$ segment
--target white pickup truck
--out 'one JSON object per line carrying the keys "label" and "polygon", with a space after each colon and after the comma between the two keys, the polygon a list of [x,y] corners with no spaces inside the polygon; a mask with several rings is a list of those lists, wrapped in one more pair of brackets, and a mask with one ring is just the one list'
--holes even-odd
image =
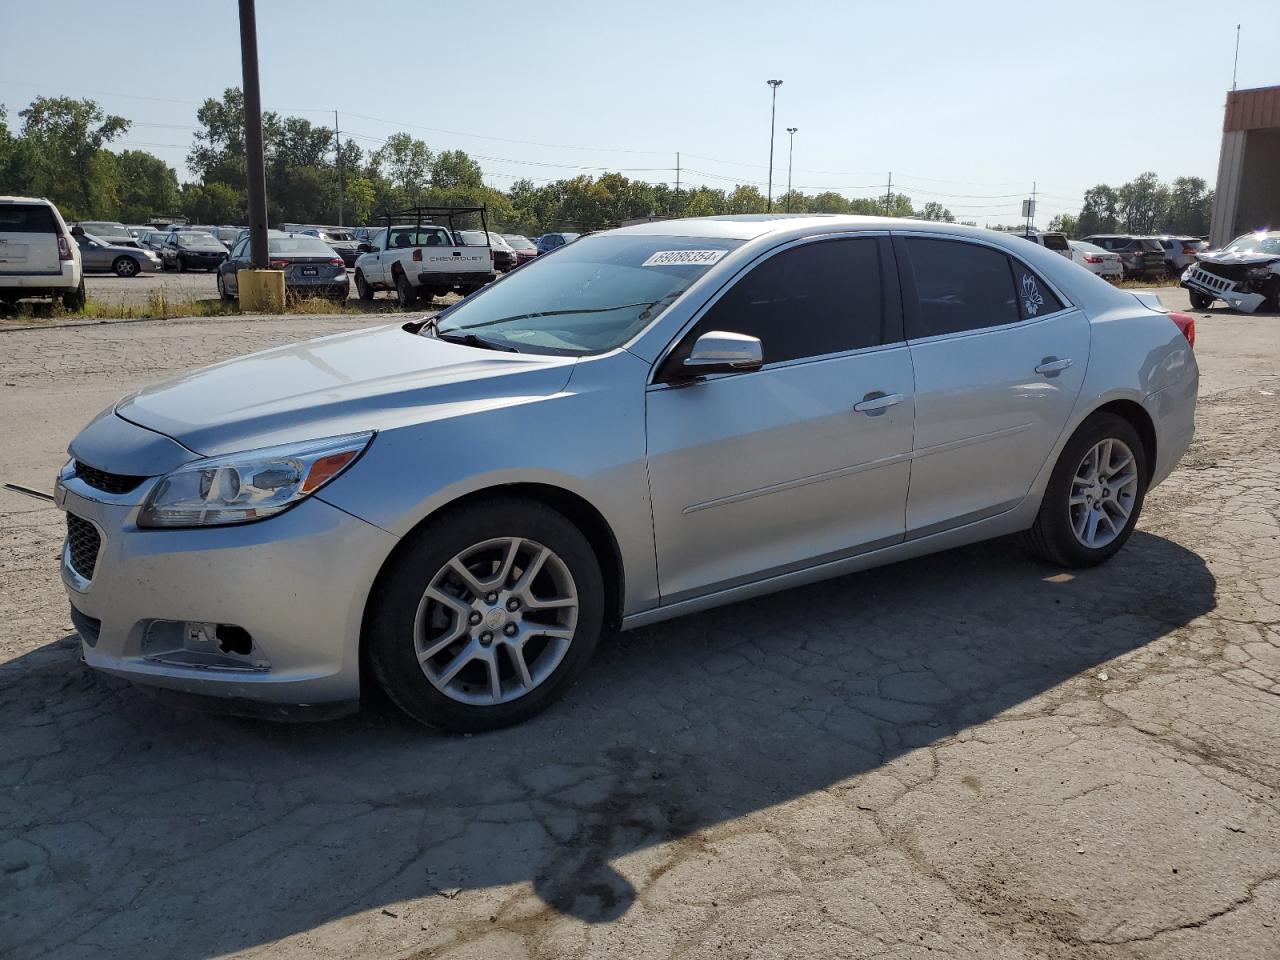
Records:
{"label": "white pickup truck", "polygon": [[[383,227],[370,237],[368,251],[359,256],[354,265],[356,289],[361,300],[371,300],[378,290],[393,290],[401,307],[409,310],[421,296],[428,299],[456,292],[465,296],[496,278],[492,250],[486,246],[468,246],[459,244],[452,229],[436,223],[428,223],[417,217],[417,222]],[[432,210],[432,217],[441,215]]]}

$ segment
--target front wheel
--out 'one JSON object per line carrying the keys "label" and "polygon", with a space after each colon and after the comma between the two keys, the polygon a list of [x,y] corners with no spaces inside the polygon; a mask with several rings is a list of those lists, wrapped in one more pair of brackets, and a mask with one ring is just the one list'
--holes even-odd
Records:
{"label": "front wheel", "polygon": [[219,271],[216,280],[217,290],[222,301],[229,301],[233,299],[226,288],[223,272]]}
{"label": "front wheel", "polygon": [[1067,567],[1088,567],[1102,563],[1118,552],[1132,533],[1142,508],[1149,477],[1146,449],[1131,423],[1111,413],[1096,413],[1085,421],[1066,444],[1048,483],[1036,521],[1027,535],[1032,549],[1048,562]]}
{"label": "front wheel", "polygon": [[355,281],[359,300],[367,302],[373,300],[375,292],[366,280],[362,272],[358,269],[355,273]]}
{"label": "front wheel", "polygon": [[413,307],[417,301],[418,297],[417,291],[403,273],[397,273],[395,279],[395,284],[398,304],[403,309],[407,310]]}
{"label": "front wheel", "polygon": [[394,702],[410,716],[427,725],[454,732],[482,731],[519,723],[546,708],[564,692],[587,663],[598,640],[604,620],[604,586],[597,557],[583,534],[563,515],[536,501],[497,497],[457,509],[427,523],[404,546],[370,599],[365,635],[373,674]]}
{"label": "front wheel", "polygon": [[130,278],[137,275],[140,270],[138,262],[130,256],[120,256],[113,263],[113,269],[117,276],[124,278]]}
{"label": "front wheel", "polygon": [[1193,289],[1189,289],[1190,303],[1194,309],[1202,311],[1209,309],[1214,299],[1207,295]]}

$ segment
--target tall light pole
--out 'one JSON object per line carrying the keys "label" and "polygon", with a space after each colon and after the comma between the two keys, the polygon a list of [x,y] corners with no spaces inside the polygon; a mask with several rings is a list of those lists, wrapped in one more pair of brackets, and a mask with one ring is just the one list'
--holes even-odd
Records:
{"label": "tall light pole", "polygon": [[250,248],[252,266],[257,269],[266,269],[268,265],[268,243],[265,182],[255,9],[254,0],[239,0],[239,12],[245,128],[245,139]]}
{"label": "tall light pole", "polygon": [[772,208],[772,185],[774,150],[774,139],[776,122],[776,96],[777,88],[784,82],[780,80],[768,80],[767,83],[771,86],[772,90],[771,124],[769,170],[768,191],[767,210],[771,212]]}
{"label": "tall light pole", "polygon": [[786,212],[790,212],[792,185],[792,167],[794,144],[794,136],[798,129],[797,127],[788,127],[786,130],[790,136],[789,149],[788,171],[787,192]]}

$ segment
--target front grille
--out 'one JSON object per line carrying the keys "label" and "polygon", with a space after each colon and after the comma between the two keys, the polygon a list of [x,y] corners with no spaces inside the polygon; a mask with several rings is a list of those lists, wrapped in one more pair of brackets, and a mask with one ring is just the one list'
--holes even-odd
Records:
{"label": "front grille", "polygon": [[1246,280],[1250,266],[1240,264],[1221,264],[1202,261],[1199,265],[1201,269],[1216,276],[1236,282]]}
{"label": "front grille", "polygon": [[67,513],[67,536],[69,565],[76,574],[86,581],[92,580],[101,543],[101,538],[96,527],[91,523],[73,514]]}
{"label": "front grille", "polygon": [[76,460],[74,465],[75,475],[91,487],[110,494],[122,494],[132,491],[144,481],[146,477],[113,473],[98,469]]}

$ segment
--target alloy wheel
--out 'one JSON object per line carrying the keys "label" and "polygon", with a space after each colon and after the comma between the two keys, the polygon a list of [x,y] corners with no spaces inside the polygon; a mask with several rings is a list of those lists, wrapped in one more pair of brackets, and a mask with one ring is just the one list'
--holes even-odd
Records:
{"label": "alloy wheel", "polygon": [[418,606],[414,626],[415,653],[424,674],[436,689],[455,701],[471,705],[492,706],[521,698],[547,680],[566,656],[576,631],[579,607],[577,587],[567,565],[555,552],[534,540],[506,536],[476,544],[455,555],[432,578]]}
{"label": "alloy wheel", "polygon": [[1129,446],[1117,438],[1107,438],[1091,447],[1078,466],[1072,481],[1069,502],[1071,526],[1076,539],[1088,549],[1104,548],[1119,536],[1130,520],[1138,494],[1137,460]]}

